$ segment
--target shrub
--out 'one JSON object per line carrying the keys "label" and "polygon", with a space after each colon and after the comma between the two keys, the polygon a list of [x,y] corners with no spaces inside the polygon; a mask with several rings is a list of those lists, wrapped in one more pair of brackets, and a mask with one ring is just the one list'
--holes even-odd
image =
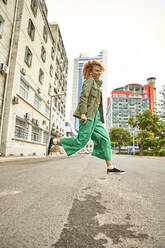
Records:
{"label": "shrub", "polygon": [[[141,151],[137,150],[135,151],[135,155],[139,155],[139,152]],[[133,151],[132,149],[130,154],[133,155],[134,154]]]}
{"label": "shrub", "polygon": [[165,156],[165,149],[161,149],[159,152],[159,156]]}
{"label": "shrub", "polygon": [[121,151],[116,153],[117,154],[124,155],[128,155],[128,152],[126,151]]}
{"label": "shrub", "polygon": [[143,150],[143,155],[146,156],[153,156],[154,154],[155,153],[151,150]]}

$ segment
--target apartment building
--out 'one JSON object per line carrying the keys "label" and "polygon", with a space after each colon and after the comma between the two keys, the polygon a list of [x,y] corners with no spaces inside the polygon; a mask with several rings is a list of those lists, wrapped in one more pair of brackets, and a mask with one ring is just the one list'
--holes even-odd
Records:
{"label": "apartment building", "polygon": [[[59,27],[57,24],[49,24],[47,20],[47,8],[44,0],[17,0],[17,6],[16,19],[13,42],[12,46],[11,59],[7,81],[6,94],[4,101],[4,108],[5,110],[1,130],[1,152],[2,156],[17,155],[44,155],[46,152],[46,148],[49,132],[53,128],[62,135],[64,134],[65,122],[66,96],[67,80],[68,62],[66,53]],[[57,96],[59,92],[63,92],[63,96]],[[9,1],[6,1],[6,5],[9,5]],[[50,112],[52,113],[50,119]]]}
{"label": "apartment building", "polygon": [[[152,77],[147,79],[147,84],[143,85],[139,84],[128,84],[123,87],[115,89],[112,91],[111,95],[107,109],[107,128],[109,131],[111,127],[123,127],[130,130],[132,133],[132,131],[127,122],[128,122],[128,117],[137,115],[139,112],[143,112],[145,109],[149,109],[153,112],[155,112],[156,104],[156,91],[155,82],[156,78]],[[137,129],[136,128],[135,132],[139,130]]]}
{"label": "apartment building", "polygon": [[15,25],[14,25],[16,21],[16,15],[17,1],[15,0],[11,1],[10,5],[7,3],[10,1],[4,0],[0,0],[0,129],[2,124],[3,118],[2,120],[4,110],[3,105],[3,100],[5,91],[6,81],[7,75],[9,71],[9,66],[11,54],[11,48],[13,40],[13,33]]}
{"label": "apartment building", "polygon": [[66,131],[65,132],[66,106],[66,100],[67,88],[68,68],[68,60],[62,37],[60,30],[59,25],[55,24],[51,23],[53,24],[49,24],[53,37],[56,42],[56,47],[55,52],[56,50],[55,57],[55,78],[53,88],[53,92],[56,94],[54,95],[62,93],[65,95],[61,96],[55,97],[53,99],[53,106],[52,125],[55,130],[60,136],[64,136]]}

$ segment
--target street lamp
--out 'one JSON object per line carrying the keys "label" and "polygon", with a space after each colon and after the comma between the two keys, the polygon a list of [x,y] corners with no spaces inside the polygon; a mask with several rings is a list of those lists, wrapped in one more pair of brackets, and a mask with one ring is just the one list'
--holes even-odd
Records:
{"label": "street lamp", "polygon": [[48,141],[46,147],[46,155],[48,155],[48,147],[51,134],[52,122],[52,101],[54,97],[56,97],[64,95],[64,93],[52,94],[52,89],[51,86],[49,90],[50,102],[50,106],[49,121],[49,128],[48,137]]}

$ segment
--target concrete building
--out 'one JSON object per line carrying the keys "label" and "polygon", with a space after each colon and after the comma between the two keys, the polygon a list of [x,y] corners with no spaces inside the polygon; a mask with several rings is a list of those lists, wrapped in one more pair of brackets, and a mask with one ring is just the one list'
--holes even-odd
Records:
{"label": "concrete building", "polygon": [[76,130],[78,131],[79,120],[74,118],[73,116],[73,112],[74,112],[77,106],[81,92],[84,79],[82,73],[83,64],[90,60],[96,60],[100,61],[103,65],[105,69],[105,71],[100,79],[103,80],[102,92],[103,94],[103,103],[105,122],[106,120],[106,116],[107,98],[107,94],[108,90],[107,89],[108,85],[107,80],[107,52],[106,50],[102,50],[97,56],[93,57],[89,57],[85,54],[80,54],[80,56],[76,59],[74,61],[73,81],[72,94],[72,100],[71,117],[71,121],[75,127]]}
{"label": "concrete building", "polygon": [[[3,118],[3,122],[1,128],[1,152],[2,156],[17,155],[44,155],[46,152],[46,146],[48,138],[50,121],[50,109],[52,109],[52,124],[55,129],[59,131],[62,136],[64,133],[65,122],[66,94],[68,62],[59,27],[56,23],[49,26],[47,19],[47,8],[44,0],[17,0],[16,20],[11,54],[11,61],[9,67],[9,73],[6,81],[6,95],[3,104],[5,110]],[[62,91],[65,96],[52,97]],[[7,0],[6,4],[11,10],[11,6]],[[51,107],[52,100],[53,102]]]}
{"label": "concrete building", "polygon": [[64,136],[66,132],[65,130],[66,104],[67,83],[68,71],[68,61],[67,57],[66,52],[62,38],[62,36],[60,30],[59,25],[55,24],[49,24],[50,28],[55,41],[56,41],[55,64],[55,79],[53,87],[53,90],[55,94],[64,93],[64,96],[58,96],[58,98],[53,98],[54,102],[53,106],[53,113],[52,120],[53,126],[60,136]]}
{"label": "concrete building", "polygon": [[[6,82],[8,77],[8,73],[11,60],[11,54],[13,39],[13,34],[15,26],[18,1],[15,0],[11,1],[10,5],[9,5],[7,0],[1,1],[0,6],[0,131],[2,125],[4,113],[5,110],[3,106],[3,101],[5,92]],[[0,134],[0,138],[1,140],[1,136]]]}
{"label": "concrete building", "polygon": [[[156,91],[155,82],[156,78],[152,77],[147,79],[147,84],[143,85],[139,84],[128,84],[123,87],[115,89],[112,91],[110,100],[107,109],[107,128],[109,131],[111,127],[123,127],[130,130],[131,132],[131,129],[128,124],[128,119],[130,116],[134,116],[138,114],[139,112],[143,112],[145,109],[149,109],[153,112],[155,112],[156,104]],[[135,132],[137,131],[139,130],[135,130]]]}
{"label": "concrete building", "polygon": [[65,132],[65,137],[71,137],[75,135],[77,135],[77,133],[74,128],[70,121],[66,121],[65,124],[65,130],[66,134]]}

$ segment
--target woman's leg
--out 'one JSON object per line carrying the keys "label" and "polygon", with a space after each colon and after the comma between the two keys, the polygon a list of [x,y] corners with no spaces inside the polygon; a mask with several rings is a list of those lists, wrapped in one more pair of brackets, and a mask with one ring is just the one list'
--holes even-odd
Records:
{"label": "woman's leg", "polygon": [[112,165],[111,161],[109,160],[105,160],[106,162],[107,167]]}
{"label": "woman's leg", "polygon": [[66,138],[57,139],[57,144],[61,144],[68,156],[69,156],[75,153],[86,145],[89,140],[90,139],[93,127],[93,120],[87,120],[86,124],[83,124],[82,120],[81,122],[80,120],[79,127],[79,131],[77,136]]}
{"label": "woman's leg", "polygon": [[106,165],[109,166],[111,165],[111,148],[110,139],[105,129],[100,121],[99,120],[96,124],[95,129],[93,131],[91,138],[93,140],[94,144],[94,149],[92,153],[92,155],[105,160],[106,161]]}
{"label": "woman's leg", "polygon": [[111,145],[109,136],[107,132],[103,126],[98,116],[95,127],[92,134],[91,139],[93,140],[94,144],[94,151],[93,149],[92,155],[105,160],[107,167],[107,173],[114,174],[124,174],[125,172],[114,167],[112,163],[111,162]]}

